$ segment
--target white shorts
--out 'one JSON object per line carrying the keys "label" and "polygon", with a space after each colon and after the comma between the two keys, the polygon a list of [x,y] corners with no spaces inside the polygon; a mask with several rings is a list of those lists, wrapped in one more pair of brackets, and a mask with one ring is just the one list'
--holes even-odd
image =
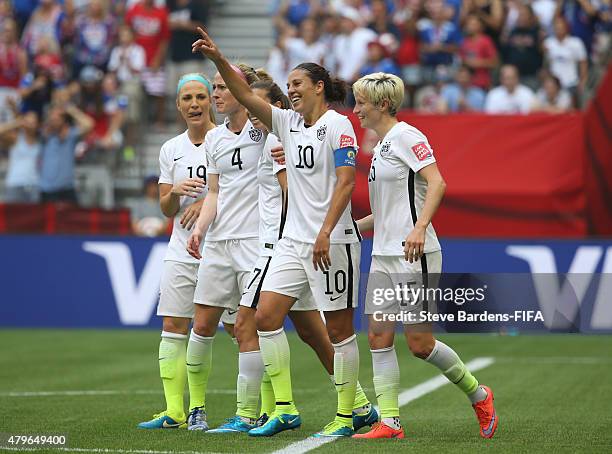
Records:
{"label": "white shorts", "polygon": [[196,304],[218,307],[223,307],[232,311],[237,311],[242,294],[248,283],[248,279],[251,273],[259,251],[259,244],[257,239],[206,241],[203,249],[194,298]]}
{"label": "white shorts", "polygon": [[320,311],[334,311],[357,307],[358,297],[361,243],[346,244],[331,244],[330,249],[331,268],[325,272],[320,270],[315,271],[312,259],[313,244],[304,243],[283,237],[278,243],[262,286],[261,291],[269,291],[297,298],[303,298],[310,289]]}
{"label": "white shorts", "polygon": [[[411,263],[405,260],[403,256],[372,256],[370,272],[367,285],[365,314],[373,314],[377,313],[388,314],[411,313],[418,314],[422,311],[437,313],[436,300],[429,298],[420,297],[416,299],[412,297],[412,293],[404,292],[404,288],[434,288],[438,285],[442,268],[442,256],[441,251],[435,251],[424,255],[419,261]],[[415,315],[414,317],[402,317],[402,323],[407,324],[415,324],[422,323],[421,319]],[[417,294],[423,296],[422,292]]]}
{"label": "white shorts", "polygon": [[194,292],[196,285],[199,264],[195,263],[186,263],[174,261],[164,261],[163,269],[160,286],[160,296],[157,311],[158,316],[193,318],[194,314]]}
{"label": "white shorts", "polygon": [[[244,291],[240,303],[241,306],[249,307],[256,309],[259,302],[263,281],[268,272],[270,263],[273,258],[269,255],[261,255],[258,259],[252,272],[248,280],[247,286]],[[296,302],[292,307],[290,311],[306,311],[318,309],[312,293],[308,288]]]}

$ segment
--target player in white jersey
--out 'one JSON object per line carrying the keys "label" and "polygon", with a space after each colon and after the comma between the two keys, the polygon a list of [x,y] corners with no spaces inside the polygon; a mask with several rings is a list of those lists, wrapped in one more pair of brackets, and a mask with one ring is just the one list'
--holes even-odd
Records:
{"label": "player in white jersey", "polygon": [[401,79],[391,74],[376,73],[362,77],[353,86],[356,102],[354,112],[359,118],[362,127],[372,129],[380,139],[374,150],[368,179],[372,214],[358,221],[360,228],[365,231],[374,229],[372,260],[366,300],[366,313],[370,314],[369,327],[369,338],[373,361],[374,384],[382,420],[368,433],[355,435],[354,438],[404,438],[404,433],[399,418],[398,398],[399,386],[399,370],[394,344],[395,320],[384,315],[403,313],[405,337],[412,354],[441,369],[442,373],[468,396],[474,408],[481,428],[481,437],[492,438],[498,422],[493,403],[493,394],[489,387],[479,385],[454,350],[434,337],[430,323],[425,322],[427,312],[435,310],[435,301],[429,301],[425,298],[405,300],[380,300],[385,290],[392,290],[409,282],[417,288],[436,287],[442,267],[441,249],[431,222],[445,192],[445,183],[439,171],[429,142],[421,131],[403,122],[398,122],[396,115],[404,96],[404,85]]}
{"label": "player in white jersey", "polygon": [[[188,421],[188,430],[208,430],[205,408],[205,394],[211,366],[213,338],[224,310],[236,314],[241,296],[258,255],[259,217],[258,208],[257,167],[265,141],[264,131],[254,127],[248,119],[246,109],[238,103],[227,88],[223,78],[217,73],[214,78],[213,97],[216,111],[226,115],[226,122],[207,133],[203,148],[206,155],[208,193],[193,231],[187,242],[187,249],[192,256],[201,260],[194,298],[196,305],[193,327],[187,349],[187,369],[190,382],[197,383],[200,388],[197,405],[191,409]],[[258,80],[255,71],[246,65],[232,66],[231,72],[246,83]],[[206,239],[202,253],[199,249],[205,235]]]}
{"label": "player in white jersey", "polygon": [[[235,332],[239,345],[239,364],[237,386],[237,406],[236,415],[217,431],[235,432],[248,430],[259,414],[258,424],[265,423],[276,408],[275,397],[270,378],[264,371],[264,364],[261,357],[255,319],[255,313],[260,297],[262,284],[269,267],[276,244],[282,235],[286,212],[286,197],[287,187],[285,166],[272,159],[271,150],[280,147],[280,142],[274,134],[269,133],[258,165],[257,176],[259,188],[259,207],[260,219],[259,230],[260,254],[241,300],[235,327]],[[314,350],[333,381],[333,363],[334,351],[322,319],[312,296],[297,301],[291,309],[289,316],[293,323],[300,338]],[[255,94],[275,106],[284,109],[291,109],[290,101],[274,81],[270,79],[255,81],[251,86]],[[358,383],[353,412],[353,424],[361,427],[375,423],[378,417]],[[266,127],[255,117],[250,116],[251,121],[257,128],[268,131]],[[261,388],[261,411],[257,412],[260,393]]]}
{"label": "player in white jersey", "polygon": [[206,193],[204,139],[207,133],[215,127],[211,99],[212,85],[202,74],[185,74],[178,82],[176,102],[178,110],[187,125],[187,130],[163,144],[159,156],[160,168],[159,188],[161,209],[166,216],[174,218],[173,229],[164,261],[164,266],[160,287],[160,298],[156,315],[163,316],[163,328],[159,350],[159,365],[167,406],[166,411],[154,416],[153,420],[138,424],[142,428],[152,429],[161,428],[177,428],[186,421],[183,405],[183,395],[186,379],[186,348],[189,326],[194,313],[193,298],[199,261],[187,254],[186,245],[190,230],[197,219]]}
{"label": "player in white jersey", "polygon": [[251,430],[250,436],[268,436],[300,426],[301,419],[293,400],[290,373],[289,347],[282,323],[296,300],[312,291],[318,306],[325,314],[329,336],[334,346],[334,373],[338,398],[338,411],[335,419],[315,436],[349,436],[353,434],[352,411],[358,378],[359,362],[358,349],[353,326],[353,314],[358,295],[360,236],[350,212],[350,199],[354,185],[357,146],[353,128],[346,117],[329,108],[329,103],[343,102],[346,91],[344,83],[338,79],[332,79],[326,69],[314,63],[299,64],[289,75],[287,90],[296,112],[277,108],[260,99],[241,78],[237,76],[211,39],[202,29],[198,29],[202,37],[194,43],[193,50],[202,52],[214,62],[235,97],[280,138],[286,154],[288,186],[288,212],[283,237],[278,243],[263,284],[256,317],[261,353],[277,399],[275,412],[265,425]]}

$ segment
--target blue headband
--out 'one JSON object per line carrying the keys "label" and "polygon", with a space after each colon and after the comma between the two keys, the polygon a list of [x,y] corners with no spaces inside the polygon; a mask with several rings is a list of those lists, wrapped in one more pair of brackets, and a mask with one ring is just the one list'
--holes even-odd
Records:
{"label": "blue headband", "polygon": [[212,96],[212,86],[210,82],[205,78],[201,75],[197,73],[190,73],[192,74],[187,74],[181,77],[178,83],[177,90],[177,95],[186,83],[192,81],[196,81],[201,83],[205,85],[207,89],[210,96]]}

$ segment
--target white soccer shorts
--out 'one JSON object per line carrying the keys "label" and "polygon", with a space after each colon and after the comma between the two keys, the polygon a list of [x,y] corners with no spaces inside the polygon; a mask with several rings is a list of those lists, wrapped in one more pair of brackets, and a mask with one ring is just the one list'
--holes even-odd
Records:
{"label": "white soccer shorts", "polygon": [[194,292],[196,285],[199,264],[195,263],[186,263],[174,261],[164,261],[163,270],[160,285],[160,294],[157,312],[158,316],[193,318],[194,314]]}
{"label": "white soccer shorts", "polygon": [[[422,311],[437,313],[437,305],[434,299],[421,297],[417,299],[411,297],[412,293],[401,291],[407,286],[414,288],[434,288],[438,285],[442,268],[442,255],[440,250],[425,254],[419,261],[411,263],[405,260],[404,256],[372,256],[371,265],[366,294],[365,314],[396,314],[412,312],[418,314]],[[402,318],[403,324],[415,324],[422,323],[416,315],[411,321],[408,317]],[[400,298],[396,297],[400,288]]]}
{"label": "white soccer shorts", "polygon": [[318,309],[322,311],[335,311],[350,308],[356,308],[358,303],[358,296],[361,243],[345,244],[331,244],[330,249],[331,268],[327,271],[315,270],[312,260],[313,245],[296,241],[283,237],[278,243],[262,286],[261,291],[269,291],[297,298],[303,297],[310,287]]}
{"label": "white soccer shorts", "polygon": [[259,254],[259,244],[257,239],[244,239],[238,240],[209,241],[205,242],[198,274],[198,278],[194,298],[194,303],[210,306],[227,308],[230,316],[233,312],[237,310],[242,294],[248,283],[248,279],[253,269],[254,264]]}

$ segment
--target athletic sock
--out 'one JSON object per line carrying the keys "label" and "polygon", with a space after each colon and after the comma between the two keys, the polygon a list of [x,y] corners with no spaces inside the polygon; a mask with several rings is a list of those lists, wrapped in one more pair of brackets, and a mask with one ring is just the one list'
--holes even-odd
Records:
{"label": "athletic sock", "polygon": [[334,356],[334,372],[335,384],[338,395],[338,403],[336,421],[348,427],[352,427],[352,411],[354,406],[356,389],[359,372],[359,356],[358,347],[355,333],[353,335],[341,342],[333,345],[335,353]]}
{"label": "athletic sock", "polygon": [[188,381],[190,394],[190,403],[189,408],[192,409],[196,407],[205,407],[206,389],[209,376],[212,364],[212,346],[214,337],[204,337],[197,334],[192,329],[187,349],[187,356],[186,360],[187,364]]}
{"label": "athletic sock", "polygon": [[237,409],[236,414],[244,418],[257,419],[258,415],[257,412],[259,400],[259,393],[261,385],[264,368],[260,351],[253,351],[249,352],[239,352],[239,365],[237,381]]}
{"label": "athletic sock", "polygon": [[292,392],[290,364],[290,351],[288,342],[283,328],[273,331],[258,331],[261,355],[264,363],[265,369],[271,380],[276,402],[275,413],[280,414],[299,414],[294,402]]}
{"label": "athletic sock", "polygon": [[401,423],[399,417],[391,417],[387,418],[382,418],[381,421],[386,425],[392,428],[392,429],[399,430],[402,428]]}
{"label": "athletic sock", "polygon": [[[357,382],[356,392],[355,397],[355,402],[353,408],[353,413],[359,415],[363,415],[369,413],[372,407],[359,382]],[[331,382],[335,390],[335,380],[334,375],[329,375]]]}
{"label": "athletic sock", "polygon": [[185,363],[187,335],[179,334],[170,332],[162,331],[159,349],[159,370],[163,385],[166,403],[166,410],[168,415],[177,421],[181,422],[185,420],[185,416],[183,398],[186,379],[186,372]]}
{"label": "athletic sock", "polygon": [[398,400],[400,380],[400,372],[397,357],[394,346],[381,349],[371,350],[373,367],[373,382],[380,413],[382,420],[388,419],[399,418],[399,405]]}
{"label": "athletic sock", "polygon": [[471,374],[454,350],[442,342],[436,340],[433,350],[426,359],[426,361],[438,367],[447,378],[464,392],[473,403],[485,399],[487,396],[486,391],[480,387],[478,382],[475,377]]}
{"label": "athletic sock", "polygon": [[[260,416],[266,413],[269,417],[274,412],[276,404],[274,392],[270,378],[264,368],[260,391],[261,395],[261,403]],[[263,359],[262,362],[263,365]]]}

